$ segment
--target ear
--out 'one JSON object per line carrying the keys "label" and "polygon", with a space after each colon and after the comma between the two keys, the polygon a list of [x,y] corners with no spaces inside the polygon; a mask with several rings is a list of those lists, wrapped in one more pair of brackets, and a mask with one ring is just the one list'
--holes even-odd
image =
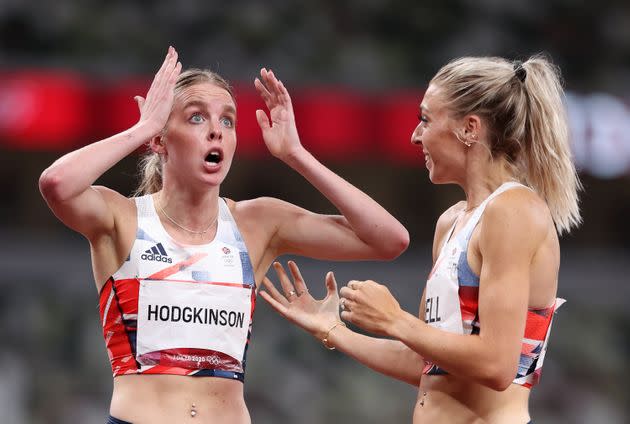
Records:
{"label": "ear", "polygon": [[472,143],[477,142],[481,138],[481,134],[483,129],[483,124],[481,118],[477,115],[471,114],[473,115],[467,115],[464,119],[464,128],[463,133],[464,139]]}
{"label": "ear", "polygon": [[159,154],[163,154],[166,153],[166,149],[164,141],[162,135],[155,135],[149,142],[149,146],[152,151]]}

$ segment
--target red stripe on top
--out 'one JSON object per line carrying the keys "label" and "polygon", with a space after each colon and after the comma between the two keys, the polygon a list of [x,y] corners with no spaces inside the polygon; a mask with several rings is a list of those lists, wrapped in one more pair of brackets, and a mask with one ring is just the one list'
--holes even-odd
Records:
{"label": "red stripe on top", "polygon": [[[111,363],[114,376],[130,372],[135,372],[136,365],[131,344],[122,317],[123,312],[117,295],[114,291],[114,280],[110,277],[101,291],[101,295],[99,301],[99,305],[101,320],[103,324],[103,334],[106,344],[107,352]],[[106,308],[108,313],[104,316]]]}
{"label": "red stripe on top", "polygon": [[147,277],[146,279],[153,279],[158,280],[165,279],[169,276],[181,271],[187,267],[197,262],[208,255],[207,253],[198,253],[193,255],[187,259],[181,262],[175,264],[157,272]]}

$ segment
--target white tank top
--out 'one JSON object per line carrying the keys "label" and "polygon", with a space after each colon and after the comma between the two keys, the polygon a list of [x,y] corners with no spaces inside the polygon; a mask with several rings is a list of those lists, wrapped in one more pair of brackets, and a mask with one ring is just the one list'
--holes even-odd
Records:
{"label": "white tank top", "polygon": [[247,347],[250,334],[255,304],[255,283],[252,265],[244,242],[224,199],[218,199],[219,213],[216,236],[211,243],[200,245],[189,245],[176,242],[164,229],[155,208],[152,195],[136,198],[138,226],[136,238],[128,258],[106,283],[100,295],[101,311],[104,335],[114,375],[134,373],[169,374],[222,377],[243,380]]}
{"label": "white tank top", "polygon": [[[480,220],[488,203],[497,196],[509,189],[526,186],[516,182],[506,182],[489,195],[476,209],[469,220],[457,234],[453,235],[457,222],[453,224],[426,283],[426,299],[425,322],[429,325],[448,332],[465,335],[479,334],[481,326],[478,314],[478,296],[480,281],[479,276],[474,273],[468,264],[467,255],[468,245],[473,232]],[[557,299],[551,307],[542,309],[528,309],[525,332],[522,339],[522,345],[517,374],[512,382],[530,388],[539,381],[550,332],[553,316],[556,309],[564,303],[564,299]],[[423,374],[435,375],[448,373],[436,364],[426,361]]]}

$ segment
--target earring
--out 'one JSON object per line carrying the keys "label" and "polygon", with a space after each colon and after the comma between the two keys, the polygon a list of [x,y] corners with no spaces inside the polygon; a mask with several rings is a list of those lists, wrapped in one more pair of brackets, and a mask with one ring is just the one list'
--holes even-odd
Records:
{"label": "earring", "polygon": [[470,138],[475,141],[471,141],[467,140],[463,142],[467,147],[470,147],[473,143],[477,141],[477,135],[473,133],[473,134],[470,135]]}

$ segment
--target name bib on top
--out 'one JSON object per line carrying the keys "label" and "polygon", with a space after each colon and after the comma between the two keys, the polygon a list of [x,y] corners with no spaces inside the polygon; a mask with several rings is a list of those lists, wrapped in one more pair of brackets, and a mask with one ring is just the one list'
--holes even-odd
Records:
{"label": "name bib on top", "polygon": [[168,352],[170,366],[180,363],[184,366],[191,363],[210,364],[219,360],[224,355],[204,356],[204,351],[212,351],[222,353],[242,363],[251,316],[251,289],[238,286],[226,286],[203,283],[157,281],[141,280],[139,290],[136,353],[136,358],[141,365],[154,365],[161,362],[159,352]]}
{"label": "name bib on top", "polygon": [[463,327],[459,295],[459,286],[457,274],[457,267],[460,250],[455,242],[447,246],[443,252],[429,278],[426,287],[426,295],[425,322],[432,326],[452,333],[463,334]]}

